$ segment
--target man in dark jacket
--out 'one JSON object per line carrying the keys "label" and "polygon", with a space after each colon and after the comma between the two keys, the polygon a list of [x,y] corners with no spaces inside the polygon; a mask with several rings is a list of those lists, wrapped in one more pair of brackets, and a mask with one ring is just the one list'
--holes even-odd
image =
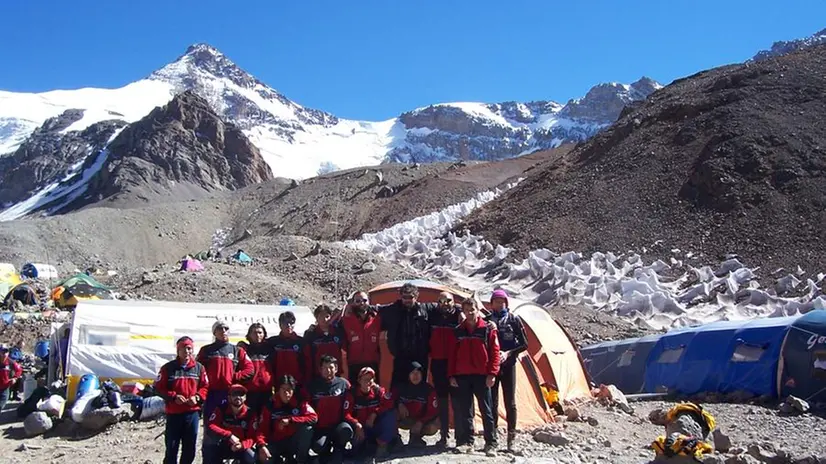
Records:
{"label": "man in dark jacket", "polygon": [[[177,358],[162,366],[154,386],[156,391],[165,401],[166,422],[165,435],[166,452],[163,464],[190,464],[194,461],[199,425],[199,412],[207,395],[209,384],[205,367],[193,358],[194,343],[190,337],[181,337],[176,344]],[[180,460],[178,462],[178,448],[182,448]]]}
{"label": "man in dark jacket", "polygon": [[436,310],[437,303],[421,303],[417,301],[419,290],[414,284],[406,283],[400,288],[400,299],[393,303],[378,308],[382,329],[387,331],[388,349],[394,357],[391,388],[406,383],[411,363],[415,361],[420,363],[423,367],[423,377],[427,379],[427,372],[430,336],[431,336],[430,313]]}
{"label": "man in dark jacket", "polygon": [[500,344],[500,367],[492,391],[492,408],[494,412],[494,425],[498,428],[498,412],[500,383],[503,392],[507,419],[507,450],[512,452],[517,422],[517,410],[515,393],[516,387],[516,365],[518,356],[527,349],[527,339],[521,319],[510,312],[508,306],[508,295],[504,290],[498,289],[493,292],[490,300],[493,311],[487,320],[496,325]]}
{"label": "man in dark jacket", "polygon": [[432,378],[438,399],[438,405],[441,437],[436,446],[441,447],[446,447],[449,434],[449,414],[451,390],[448,379],[448,360],[449,354],[456,344],[455,329],[460,322],[461,310],[454,303],[453,296],[447,292],[443,292],[439,295],[438,304],[438,310],[432,313],[430,320],[431,326],[430,351]]}

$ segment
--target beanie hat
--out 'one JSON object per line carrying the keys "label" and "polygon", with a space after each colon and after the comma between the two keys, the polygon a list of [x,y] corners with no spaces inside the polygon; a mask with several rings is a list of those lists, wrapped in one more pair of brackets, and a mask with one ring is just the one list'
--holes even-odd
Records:
{"label": "beanie hat", "polygon": [[504,299],[507,307],[508,303],[508,295],[505,290],[501,289],[496,289],[492,294],[490,298],[491,303],[494,299],[499,298]]}

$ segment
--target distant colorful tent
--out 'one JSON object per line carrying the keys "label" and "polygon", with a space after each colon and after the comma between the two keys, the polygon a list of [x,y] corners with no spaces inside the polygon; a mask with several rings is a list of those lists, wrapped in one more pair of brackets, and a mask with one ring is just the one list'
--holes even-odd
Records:
{"label": "distant colorful tent", "polygon": [[23,304],[29,306],[40,304],[40,300],[34,287],[26,283],[22,283],[12,288],[5,297],[3,304],[6,307],[11,307],[13,301],[19,301]]}
{"label": "distant colorful tent", "polygon": [[102,284],[90,275],[83,273],[78,273],[63,280],[56,285],[56,287],[61,286],[68,288],[74,287],[79,283],[85,283],[94,288],[107,289],[109,288]]}
{"label": "distant colorful tent", "polygon": [[67,280],[67,285],[62,285],[54,288],[52,292],[52,297],[55,307],[65,309],[76,307],[80,300],[101,300],[114,298],[110,290],[93,279],[96,285],[90,284],[88,279],[79,278],[71,278]]}
{"label": "distant colorful tent", "polygon": [[242,250],[238,250],[231,258],[233,260],[239,262],[237,263],[246,264],[251,264],[253,263],[253,259]]}
{"label": "distant colorful tent", "polygon": [[10,290],[22,282],[18,273],[14,265],[9,263],[0,263],[0,299],[4,299]]}
{"label": "distant colorful tent", "polygon": [[201,262],[193,258],[187,258],[182,260],[180,270],[183,271],[192,272],[203,271],[204,267]]}

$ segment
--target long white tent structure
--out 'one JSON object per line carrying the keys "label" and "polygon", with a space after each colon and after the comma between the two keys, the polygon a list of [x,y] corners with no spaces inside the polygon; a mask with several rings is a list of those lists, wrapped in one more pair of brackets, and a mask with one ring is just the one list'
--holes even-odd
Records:
{"label": "long white tent structure", "polygon": [[194,341],[196,350],[214,340],[210,329],[217,320],[224,321],[230,328],[230,342],[235,343],[245,338],[248,327],[255,322],[263,323],[271,337],[279,332],[278,316],[285,311],[292,311],[296,317],[295,331],[301,333],[313,323],[312,311],[309,307],[295,306],[190,303],[180,302],[151,301],[82,300],[76,308],[73,316],[67,357],[68,395],[70,400],[74,398],[80,378],[87,374],[95,374],[102,380],[111,379],[118,383],[129,381],[153,382],[161,366],[175,357],[175,341],[182,336],[190,336]]}

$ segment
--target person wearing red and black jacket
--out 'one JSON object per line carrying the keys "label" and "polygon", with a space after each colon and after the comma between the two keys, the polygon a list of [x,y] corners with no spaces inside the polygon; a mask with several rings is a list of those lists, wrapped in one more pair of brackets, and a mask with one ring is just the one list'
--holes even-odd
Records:
{"label": "person wearing red and black jacket", "polygon": [[254,368],[254,375],[242,384],[247,388],[247,396],[246,405],[257,414],[265,403],[272,397],[273,389],[273,364],[271,359],[272,347],[266,342],[267,336],[266,328],[260,323],[253,323],[249,328],[246,336],[247,342],[241,341],[237,345],[244,349]]}
{"label": "person wearing red and black jacket", "polygon": [[204,464],[222,464],[225,459],[233,459],[238,461],[242,464],[255,464],[255,454],[253,450],[255,432],[256,414],[245,404],[247,389],[242,385],[236,384],[229,387],[229,401],[217,407],[209,417],[207,429],[204,435],[203,458]]}
{"label": "person wearing red and black jacket", "polygon": [[452,390],[448,378],[448,359],[450,351],[454,348],[456,343],[455,328],[461,321],[461,309],[454,304],[453,296],[447,292],[441,292],[438,299],[438,308],[430,316],[431,331],[430,342],[430,366],[434,386],[436,391],[440,424],[440,439],[436,446],[443,448],[447,446],[447,440],[449,436],[449,418],[450,398]]}
{"label": "person wearing red and black jacket", "polygon": [[387,337],[388,349],[394,358],[391,388],[407,382],[410,364],[415,360],[423,366],[423,376],[427,378],[428,363],[431,331],[430,316],[436,309],[437,303],[421,303],[417,301],[419,292],[417,287],[410,283],[406,283],[399,289],[400,297],[396,302],[378,307],[378,312],[381,319],[382,330],[387,330]]}
{"label": "person wearing red and black jacket", "polygon": [[273,373],[273,378],[277,380],[287,375],[292,376],[301,389],[305,386],[307,381],[306,377],[307,373],[305,344],[305,340],[294,331],[296,320],[295,314],[291,311],[285,311],[279,315],[279,325],[281,330],[279,334],[268,339],[267,343],[272,351],[271,357]]}
{"label": "person wearing red and black jacket", "polygon": [[[182,337],[176,343],[177,358],[163,365],[154,386],[155,390],[165,401],[166,422],[165,433],[165,453],[164,464],[190,464],[195,460],[197,438],[199,429],[199,412],[208,393],[209,383],[205,366],[193,359],[194,343],[190,337]],[[180,461],[178,461],[178,448],[182,448]]]}
{"label": "person wearing red and black jacket", "polygon": [[215,339],[213,343],[203,346],[195,359],[206,367],[207,375],[210,380],[210,389],[204,404],[203,412],[205,422],[216,407],[228,399],[228,388],[233,384],[246,382],[254,376],[254,367],[248,358],[244,349],[229,343],[229,326],[221,321],[216,321],[211,328]]}
{"label": "person wearing red and black jacket", "polygon": [[349,382],[344,378],[337,376],[338,366],[338,360],[328,355],[322,355],[319,364],[319,374],[308,385],[307,390],[311,405],[318,414],[318,422],[315,427],[312,446],[313,451],[320,457],[321,462],[342,463],[345,447],[354,437],[355,422],[345,414],[349,406],[346,402],[346,394],[350,387]]}
{"label": "person wearing red and black jacket", "polygon": [[9,399],[11,389],[17,379],[21,378],[22,374],[22,369],[20,365],[9,357],[10,348],[4,344],[0,344],[0,411],[1,413]]}
{"label": "person wearing red and black jacket", "polygon": [[258,456],[259,462],[279,462],[276,458],[284,458],[291,462],[304,463],[309,462],[309,454],[313,433],[312,427],[318,422],[318,415],[311,405],[296,393],[297,383],[296,379],[290,375],[284,375],[278,382],[276,393],[262,409],[257,427],[256,442],[258,449]]}
{"label": "person wearing red and black jacket", "polygon": [[347,367],[350,383],[354,385],[358,383],[358,376],[362,369],[369,366],[378,376],[380,361],[380,347],[379,340],[381,329],[381,322],[375,309],[368,307],[368,295],[364,292],[357,292],[353,296],[348,306],[351,311],[346,311],[341,320],[341,324],[344,334],[344,342],[343,347],[347,357]]}
{"label": "person wearing red and black jacket", "polygon": [[392,392],[397,404],[399,423],[399,428],[411,431],[408,445],[415,447],[423,447],[427,445],[422,437],[435,435],[441,428],[438,413],[436,390],[424,380],[422,365],[414,361],[410,366],[408,382],[398,386]]}
{"label": "person wearing red and black jacket", "polygon": [[458,414],[455,421],[456,446],[459,451],[468,452],[472,448],[473,406],[473,398],[477,400],[481,414],[484,430],[485,443],[484,452],[491,457],[496,456],[497,432],[494,426],[494,413],[492,406],[491,389],[499,372],[500,352],[497,330],[495,324],[484,321],[475,300],[468,299],[462,302],[462,311],[466,320],[455,329],[457,341],[455,348],[450,352],[448,368],[451,385],[456,388],[454,397]]}
{"label": "person wearing red and black jacket", "polygon": [[[345,336],[340,324],[331,322],[332,310],[329,306],[322,304],[316,307],[313,312],[316,322],[304,333],[306,365],[307,370],[306,379],[311,380],[319,375],[318,367],[321,359],[325,354],[338,360],[342,360],[342,348]],[[340,370],[337,374],[345,374]]]}
{"label": "person wearing red and black jacket", "polygon": [[349,407],[346,413],[347,420],[355,425],[355,431],[353,451],[357,454],[366,454],[368,447],[376,446],[375,458],[380,459],[385,458],[388,454],[388,447],[398,434],[394,399],[391,393],[376,383],[377,373],[370,367],[362,367],[357,377],[357,383],[353,385],[347,395],[345,404]]}
{"label": "person wearing red and black jacket", "polygon": [[499,389],[501,384],[505,403],[507,424],[507,449],[512,452],[514,443],[517,422],[516,387],[516,365],[518,357],[523,351],[527,350],[527,339],[522,321],[519,317],[511,313],[508,308],[508,295],[504,290],[498,289],[493,292],[490,301],[493,310],[486,320],[496,325],[500,346],[500,369],[492,389],[492,408],[494,412],[494,427],[498,428]]}

